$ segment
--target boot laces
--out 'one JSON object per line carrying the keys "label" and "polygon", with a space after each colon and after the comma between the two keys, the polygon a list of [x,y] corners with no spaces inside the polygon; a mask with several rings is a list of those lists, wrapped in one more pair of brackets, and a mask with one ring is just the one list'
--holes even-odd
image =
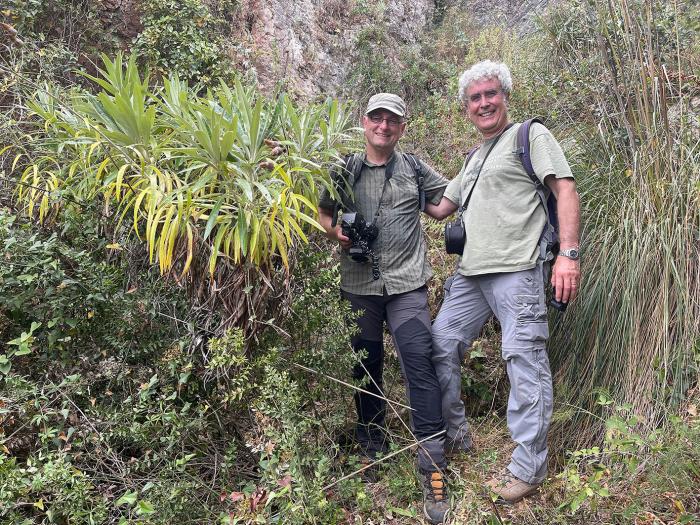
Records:
{"label": "boot laces", "polygon": [[426,474],[424,482],[428,491],[428,497],[436,502],[444,501],[446,497],[446,488],[442,473],[435,471]]}

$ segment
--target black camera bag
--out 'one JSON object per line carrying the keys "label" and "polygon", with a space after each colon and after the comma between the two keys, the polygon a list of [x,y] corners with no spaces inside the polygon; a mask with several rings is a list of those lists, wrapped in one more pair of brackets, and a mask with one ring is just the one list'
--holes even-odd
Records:
{"label": "black camera bag", "polygon": [[455,254],[462,255],[466,239],[466,232],[461,217],[461,212],[457,219],[450,221],[446,223],[444,232],[445,244],[445,249],[448,254]]}
{"label": "black camera bag", "polygon": [[[459,207],[457,216],[454,220],[446,222],[444,231],[445,249],[448,254],[453,254],[462,255],[466,241],[466,232],[462,218],[463,212],[474,188],[477,181],[475,181],[463,205]],[[476,152],[480,147],[475,145],[468,153],[463,166],[464,170]]]}

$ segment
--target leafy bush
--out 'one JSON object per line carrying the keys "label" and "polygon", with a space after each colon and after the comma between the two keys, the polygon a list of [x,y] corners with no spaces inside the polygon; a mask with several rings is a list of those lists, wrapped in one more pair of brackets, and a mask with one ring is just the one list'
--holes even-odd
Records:
{"label": "leafy bush", "polygon": [[[699,476],[700,452],[697,445],[700,431],[700,422],[695,418],[670,417],[668,427],[650,432],[646,431],[643,418],[633,413],[631,405],[617,405],[605,394],[599,393],[598,404],[604,407],[607,417],[605,424],[606,432],[602,445],[570,452],[564,469],[557,476],[564,492],[560,509],[582,521],[595,522],[599,512],[612,516],[612,521],[627,522],[652,513],[659,519],[681,523],[694,523],[700,507],[700,501],[693,489]],[[690,405],[691,413],[697,409]]]}
{"label": "leafy bush", "polygon": [[134,44],[133,53],[144,59],[145,63],[158,73],[166,76],[173,73],[190,82],[206,85],[230,76],[232,72],[227,64],[229,61],[224,53],[221,33],[207,5],[200,0],[146,0],[141,4],[143,30],[138,36]]}
{"label": "leafy bush", "polygon": [[108,51],[115,43],[109,33],[104,31],[99,16],[99,6],[93,2],[82,0],[6,0],[3,4],[3,10],[0,15],[18,31],[18,36],[26,44],[39,46],[43,55],[45,46],[55,45],[64,46],[77,56],[82,52]]}
{"label": "leafy bush", "polygon": [[[331,378],[347,381],[356,358],[349,345],[349,308],[337,295],[338,273],[325,247],[317,246],[297,262],[290,311],[261,339],[252,356],[245,351],[240,329],[191,347],[188,340],[194,333],[206,333],[184,309],[172,309],[177,302],[166,283],[149,285],[149,276],[110,263],[102,240],[91,254],[71,246],[59,235],[36,231],[6,212],[2,216],[1,239],[7,264],[0,279],[2,335],[6,340],[23,330],[32,332],[28,355],[13,356],[0,384],[2,431],[0,435],[0,518],[14,522],[48,523],[64,520],[91,523],[172,523],[190,519],[209,524],[235,516],[274,520],[284,515],[286,523],[338,523],[343,515],[340,504],[362,489],[354,481],[341,482],[339,495],[329,496],[321,489],[350,465],[341,459],[337,442],[352,410],[351,391]],[[81,239],[96,241],[95,231],[87,229]],[[190,327],[181,334],[171,316]],[[42,323],[30,331],[28,324],[37,320]],[[18,285],[33,275],[26,289]],[[28,267],[16,264],[19,260],[32,262]]]}
{"label": "leafy bush", "polygon": [[105,30],[99,3],[83,0],[8,0],[3,2],[0,20],[16,31],[18,43],[6,38],[3,30],[3,41],[0,45],[0,71],[11,81],[24,83],[24,88],[39,81],[50,80],[63,84],[79,82],[75,70],[88,63],[101,52],[110,52],[118,47],[112,31]]}
{"label": "leafy bush", "polygon": [[[142,351],[160,335],[142,314],[152,308],[139,301],[124,286],[122,269],[105,261],[106,243],[102,241],[92,245],[89,251],[80,246],[80,239],[73,238],[73,243],[67,243],[55,232],[48,235],[32,229],[31,225],[20,221],[6,210],[0,210],[0,245],[5,261],[0,270],[0,309],[4,322],[0,330],[0,334],[16,358],[18,371],[29,373],[40,362],[48,365],[54,359],[74,358],[84,354],[85,358],[98,359],[104,354],[118,355],[123,346],[140,340]],[[0,354],[0,361],[4,361],[1,371],[6,374],[14,363]],[[89,226],[83,230],[82,240],[94,241]],[[36,348],[43,348],[41,353],[36,353]]]}

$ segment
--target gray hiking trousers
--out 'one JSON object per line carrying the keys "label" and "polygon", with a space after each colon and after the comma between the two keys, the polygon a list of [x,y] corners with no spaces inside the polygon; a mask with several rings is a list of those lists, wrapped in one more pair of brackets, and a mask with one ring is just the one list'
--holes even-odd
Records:
{"label": "gray hiking trousers", "polygon": [[544,289],[544,284],[548,268],[540,262],[535,268],[518,272],[490,274],[468,277],[456,273],[445,282],[445,299],[432,327],[433,341],[433,360],[442,391],[442,406],[448,440],[460,441],[470,433],[461,396],[461,365],[465,353],[492,314],[500,321],[502,333],[502,356],[506,363],[511,388],[508,400],[507,415],[508,427],[516,446],[507,469],[516,477],[529,483],[539,483],[545,478],[547,463],[547,434],[552,415],[553,393],[550,367],[545,345],[549,334]]}

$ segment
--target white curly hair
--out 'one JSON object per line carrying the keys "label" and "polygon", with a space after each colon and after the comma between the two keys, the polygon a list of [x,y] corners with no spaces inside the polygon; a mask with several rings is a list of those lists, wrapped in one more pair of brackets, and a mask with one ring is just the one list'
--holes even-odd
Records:
{"label": "white curly hair", "polygon": [[512,90],[512,77],[509,69],[504,63],[485,60],[475,64],[471,67],[462,73],[459,79],[458,94],[461,102],[466,104],[466,92],[470,84],[474,82],[491,78],[497,78],[500,82],[502,88],[507,98]]}

